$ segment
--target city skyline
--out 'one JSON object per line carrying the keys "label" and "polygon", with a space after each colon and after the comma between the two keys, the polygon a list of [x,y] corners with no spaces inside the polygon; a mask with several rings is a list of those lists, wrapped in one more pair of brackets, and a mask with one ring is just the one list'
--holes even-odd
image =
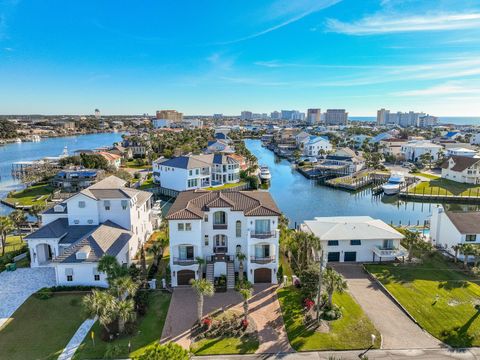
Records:
{"label": "city skyline", "polygon": [[149,3],[142,6],[120,6],[116,3],[87,1],[81,3],[51,2],[7,0],[0,3],[0,114],[92,114],[96,107],[104,114],[154,114],[157,109],[175,109],[186,114],[210,115],[216,112],[234,116],[244,110],[269,113],[274,110],[295,109],[305,112],[309,108],[346,109],[351,116],[375,116],[378,109],[383,108],[399,111],[418,111],[440,116],[480,116],[480,4],[475,1],[410,1],[386,0],[360,2],[352,0],[271,0],[258,4],[212,1],[208,3]]}

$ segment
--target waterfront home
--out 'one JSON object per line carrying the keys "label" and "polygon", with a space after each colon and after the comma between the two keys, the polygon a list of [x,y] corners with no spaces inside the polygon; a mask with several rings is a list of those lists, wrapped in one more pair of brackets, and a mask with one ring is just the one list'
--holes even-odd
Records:
{"label": "waterfront home", "polygon": [[303,151],[303,155],[311,157],[316,157],[330,152],[333,148],[331,144],[327,138],[319,136],[310,136],[306,139],[300,143],[299,148]]}
{"label": "waterfront home", "polygon": [[29,249],[31,261],[31,267],[40,267],[44,266],[55,267],[57,285],[78,285],[107,286],[106,276],[97,270],[98,262],[102,256],[108,254],[116,257],[120,264],[130,265],[139,248],[148,238],[152,232],[153,217],[151,211],[151,193],[126,187],[126,182],[114,176],[111,176],[81,191],[63,202],[47,210],[41,215],[42,225],[38,230],[25,237]]}
{"label": "waterfront home", "polygon": [[[196,190],[181,192],[167,214],[170,239],[170,266],[172,277],[172,286],[189,285],[191,279],[199,279],[205,270],[207,280],[214,282],[214,278],[227,276],[227,288],[234,288],[235,273],[242,269],[236,254],[241,253],[247,257],[241,263],[248,280],[253,283],[277,283],[279,244],[278,220],[281,213],[270,194],[262,191],[214,191]],[[206,261],[205,267],[199,264],[198,257]]]}
{"label": "waterfront home", "polygon": [[60,191],[70,192],[74,192],[79,191],[92,185],[97,181],[98,176],[102,171],[95,169],[65,169],[60,171],[53,177],[52,181],[52,185],[56,188],[62,189]]}
{"label": "waterfront home", "polygon": [[422,155],[429,154],[433,157],[433,161],[438,160],[442,152],[443,147],[441,145],[435,144],[430,141],[424,140],[411,140],[401,146],[401,153],[407,161],[418,162],[420,161]]}
{"label": "waterfront home", "polygon": [[480,158],[473,157],[467,156],[451,156],[445,160],[441,166],[441,176],[446,179],[463,183],[476,184],[480,184]]}
{"label": "waterfront home", "polygon": [[104,151],[99,151],[97,154],[101,156],[107,161],[108,165],[116,169],[117,170],[119,169],[121,165],[121,161],[122,157],[119,155],[112,153]]}
{"label": "waterfront home", "polygon": [[[446,210],[443,206],[439,205],[432,209],[432,213],[430,223],[430,238],[433,245],[442,248],[452,255],[456,254],[455,253],[454,247],[461,244],[472,244],[476,245],[480,244],[480,212],[476,211],[462,212],[464,211],[452,211]],[[464,259],[461,253],[459,258]]]}
{"label": "waterfront home", "polygon": [[324,255],[327,262],[360,262],[383,261],[391,261],[406,256],[407,252],[401,247],[400,243],[404,236],[396,230],[381,220],[372,218],[368,216],[347,216],[343,217],[316,217],[315,219],[306,221],[300,226],[300,230],[314,235],[320,239],[322,249],[324,250]]}
{"label": "waterfront home", "polygon": [[463,147],[451,147],[446,149],[446,156],[458,156],[469,157],[473,157],[477,156],[477,151],[469,148]]}
{"label": "waterfront home", "polygon": [[218,139],[216,140],[210,141],[207,143],[207,147],[205,150],[206,153],[216,153],[231,154],[235,152],[235,150],[233,146],[229,144],[226,140]]}
{"label": "waterfront home", "polygon": [[177,157],[169,159],[161,158],[153,162],[153,174],[154,182],[163,188],[178,191],[183,191],[227,184],[236,183],[240,182],[240,164],[235,158],[229,155],[219,154],[206,154],[202,155],[189,155]]}
{"label": "waterfront home", "polygon": [[308,141],[311,135],[308,133],[304,131],[302,131],[296,135],[295,136],[295,142],[297,146],[297,147],[301,148],[304,143]]}
{"label": "waterfront home", "polygon": [[344,175],[352,174],[361,170],[365,167],[365,159],[354,151],[349,148],[344,147],[337,149],[332,153],[326,156],[326,161],[321,164],[321,166],[328,167],[328,166],[339,167],[339,166],[345,168]]}
{"label": "waterfront home", "polygon": [[396,159],[400,159],[404,156],[403,155],[401,151],[402,146],[406,143],[406,139],[388,138],[390,139],[386,139],[380,140],[379,145],[379,151],[380,151],[386,156],[392,156]]}
{"label": "waterfront home", "polygon": [[126,136],[128,137],[125,137],[121,144],[124,148],[130,149],[134,158],[144,158],[148,155],[149,151],[149,147],[147,146],[148,140],[142,139],[139,138],[134,136],[130,137]]}
{"label": "waterfront home", "polygon": [[120,145],[116,145],[107,151],[109,152],[120,156],[125,160],[129,160],[133,158],[132,148],[126,148]]}

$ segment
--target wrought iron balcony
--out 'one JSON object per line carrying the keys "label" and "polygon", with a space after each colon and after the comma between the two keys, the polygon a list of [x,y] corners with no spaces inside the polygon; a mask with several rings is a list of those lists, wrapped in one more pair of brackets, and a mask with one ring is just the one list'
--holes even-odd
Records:
{"label": "wrought iron balcony", "polygon": [[198,262],[196,259],[192,258],[188,259],[174,258],[173,260],[173,264],[176,265],[187,266],[197,264]]}
{"label": "wrought iron balcony", "polygon": [[258,232],[254,230],[250,232],[250,236],[251,238],[262,239],[272,238],[275,237],[276,233],[275,231],[259,232]]}
{"label": "wrought iron balcony", "polygon": [[213,224],[213,229],[216,230],[226,230],[228,227],[228,225],[226,224]]}
{"label": "wrought iron balcony", "polygon": [[262,257],[251,256],[250,258],[250,262],[252,263],[261,264],[267,264],[275,261],[276,260],[274,256]]}

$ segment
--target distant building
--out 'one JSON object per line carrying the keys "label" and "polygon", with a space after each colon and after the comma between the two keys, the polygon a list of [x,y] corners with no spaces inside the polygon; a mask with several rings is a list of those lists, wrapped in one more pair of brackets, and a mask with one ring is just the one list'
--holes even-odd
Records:
{"label": "distant building", "polygon": [[101,114],[99,109],[95,109],[94,114],[95,118],[98,119],[101,117]]}
{"label": "distant building", "polygon": [[438,117],[433,116],[429,115],[425,115],[427,116],[420,116],[418,119],[418,126],[422,128],[436,126],[438,123]]}
{"label": "distant building", "polygon": [[435,125],[438,119],[433,116],[427,115],[424,113],[420,113],[411,111],[407,112],[397,112],[395,113],[383,108],[377,111],[377,125],[398,125],[402,127],[426,127]]}
{"label": "distant building", "polygon": [[213,118],[216,119],[223,119],[223,114],[219,113],[215,114],[213,114]]}
{"label": "distant building", "polygon": [[389,115],[390,111],[383,108],[377,111],[377,125],[386,125],[388,122]]}
{"label": "distant building", "polygon": [[240,116],[241,120],[249,121],[247,120],[253,120],[253,113],[250,111],[242,111]]}
{"label": "distant building", "polygon": [[320,123],[321,121],[321,110],[320,108],[317,108],[313,109],[308,109],[307,112],[307,117],[306,119],[308,124],[311,125],[315,125]]}
{"label": "distant building", "polygon": [[273,111],[272,113],[271,111],[270,118],[273,120],[280,120],[281,118],[281,113],[278,111]]}
{"label": "distant building", "polygon": [[325,122],[327,126],[342,125],[347,125],[348,123],[348,113],[344,110],[346,109],[327,109],[325,117]]}
{"label": "distant building", "polygon": [[183,120],[183,114],[174,110],[159,110],[157,111],[156,112],[156,118],[152,120],[152,124],[154,128],[159,128],[172,127],[172,125],[179,125]]}
{"label": "distant building", "polygon": [[295,121],[303,121],[305,118],[305,114],[300,112],[297,110],[281,110],[281,118],[282,120]]}

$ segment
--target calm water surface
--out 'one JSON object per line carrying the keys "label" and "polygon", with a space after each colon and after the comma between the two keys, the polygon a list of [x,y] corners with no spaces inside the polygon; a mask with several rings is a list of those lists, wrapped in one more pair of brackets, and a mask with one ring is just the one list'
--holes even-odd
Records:
{"label": "calm water surface", "polygon": [[[121,133],[103,133],[101,134],[94,134],[75,136],[53,138],[43,139],[39,142],[29,142],[8,144],[0,147],[0,198],[5,197],[8,192],[22,187],[22,183],[11,177],[11,166],[13,162],[37,160],[49,156],[57,156],[61,155],[66,145],[71,156],[75,150],[86,149],[93,149],[106,146],[111,146],[114,142],[121,141]],[[11,209],[0,204],[0,216],[9,213]]]}
{"label": "calm water surface", "polygon": [[309,180],[294,170],[288,161],[277,157],[269,150],[262,147],[260,140],[245,140],[248,149],[258,158],[259,164],[268,166],[272,176],[270,191],[280,209],[290,220],[292,226],[318,216],[337,216],[366,215],[383,220],[388,223],[414,225],[424,223],[431,213],[431,208],[437,204],[420,203],[399,201],[397,197],[372,196],[370,189],[354,193],[338,190],[321,185],[315,180]]}

